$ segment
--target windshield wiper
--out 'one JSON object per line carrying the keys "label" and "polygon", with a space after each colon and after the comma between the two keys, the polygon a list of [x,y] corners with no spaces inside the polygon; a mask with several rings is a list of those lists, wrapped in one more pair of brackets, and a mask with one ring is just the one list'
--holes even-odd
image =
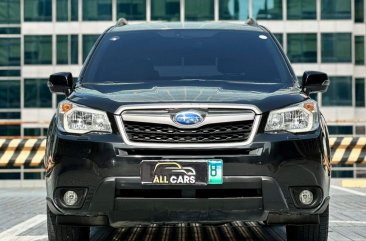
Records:
{"label": "windshield wiper", "polygon": [[140,84],[147,83],[145,82],[127,82],[111,81],[106,81],[102,82],[83,82],[82,84],[100,85],[127,85]]}
{"label": "windshield wiper", "polygon": [[211,81],[211,80],[204,79],[194,78],[183,78],[184,79],[169,80],[171,81],[175,81],[173,82],[178,81],[176,82],[183,81],[188,81],[186,82],[194,81],[198,81],[202,82]]}

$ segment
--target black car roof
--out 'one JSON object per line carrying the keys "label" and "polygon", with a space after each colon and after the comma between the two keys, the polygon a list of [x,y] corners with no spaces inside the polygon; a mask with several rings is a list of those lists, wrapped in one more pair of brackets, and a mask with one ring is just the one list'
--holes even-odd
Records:
{"label": "black car roof", "polygon": [[180,29],[204,29],[225,30],[238,30],[249,31],[266,32],[263,28],[257,25],[249,25],[244,22],[243,23],[215,22],[183,22],[185,23],[179,22],[152,22],[150,23],[143,23],[129,24],[121,26],[115,26],[110,29],[109,32],[135,31],[142,30],[157,30]]}

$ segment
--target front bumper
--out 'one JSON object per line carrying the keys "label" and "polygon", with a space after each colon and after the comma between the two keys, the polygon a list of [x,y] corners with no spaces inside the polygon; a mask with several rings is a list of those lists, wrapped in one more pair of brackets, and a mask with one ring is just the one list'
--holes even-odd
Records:
{"label": "front bumper", "polygon": [[[52,141],[53,149],[45,164],[48,170],[47,179],[48,205],[51,211],[57,215],[58,224],[87,225],[110,225],[115,227],[154,222],[162,223],[171,222],[221,222],[238,220],[249,221],[265,221],[269,223],[318,223],[318,215],[326,209],[329,199],[330,165],[325,158],[321,132],[317,131],[306,135],[282,134],[258,134],[251,145],[233,149],[177,150],[139,149],[124,145],[118,137],[113,135],[90,135],[85,139],[56,133]],[[220,185],[196,186],[148,186],[140,184],[140,160],[176,160],[178,159],[222,159],[224,164],[224,183]],[[85,188],[87,192],[80,209],[67,208],[59,204],[60,197],[56,195],[59,188]],[[314,205],[306,208],[298,206],[292,191],[293,187],[305,187],[318,188],[320,192],[319,201]]]}

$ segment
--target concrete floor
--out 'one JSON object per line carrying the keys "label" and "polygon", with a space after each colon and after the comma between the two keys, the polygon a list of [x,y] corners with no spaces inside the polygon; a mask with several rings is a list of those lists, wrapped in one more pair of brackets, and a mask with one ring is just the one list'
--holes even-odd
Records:
{"label": "concrete floor", "polygon": [[[195,240],[200,241],[211,240],[228,240],[273,241],[286,240],[285,230],[284,226],[265,226],[260,223],[251,222],[247,223],[239,222],[234,222],[221,225],[209,226],[204,226],[194,223],[182,223],[174,225],[164,226],[159,226],[155,225],[116,229],[108,228],[93,228],[91,234],[91,240],[112,240],[135,241],[139,240],[154,241],[188,241]],[[22,240],[26,241],[43,240],[47,240],[47,234],[45,208],[45,189],[42,183],[24,184],[28,187],[21,187],[13,183],[10,185],[0,184],[0,240],[5,241]],[[360,188],[345,188],[341,187],[339,180],[333,179],[331,189],[330,225],[329,236],[329,241],[340,241],[361,240],[366,241],[366,189]]]}

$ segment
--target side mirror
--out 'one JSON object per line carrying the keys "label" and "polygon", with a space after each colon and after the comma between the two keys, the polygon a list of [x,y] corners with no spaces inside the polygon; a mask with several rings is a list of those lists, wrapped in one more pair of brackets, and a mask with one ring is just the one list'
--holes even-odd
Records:
{"label": "side mirror", "polygon": [[303,73],[302,82],[302,90],[307,94],[313,93],[316,92],[326,92],[330,84],[327,74],[323,73],[324,72],[311,71],[307,71]]}
{"label": "side mirror", "polygon": [[49,88],[52,93],[61,93],[67,95],[68,95],[72,92],[71,91],[73,84],[73,78],[71,73],[67,72],[59,72],[61,73],[57,73],[50,75],[48,82],[48,84],[47,82]]}

